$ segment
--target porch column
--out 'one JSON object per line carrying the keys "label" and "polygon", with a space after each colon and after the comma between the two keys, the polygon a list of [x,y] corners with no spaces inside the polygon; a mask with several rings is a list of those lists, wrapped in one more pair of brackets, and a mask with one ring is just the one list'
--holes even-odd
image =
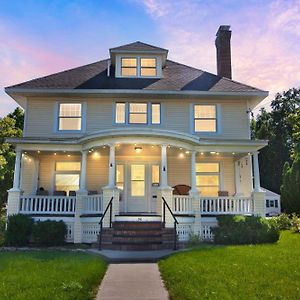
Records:
{"label": "porch column", "polygon": [[109,178],[108,187],[110,188],[114,188],[115,186],[115,145],[113,144],[110,145],[109,158]]}
{"label": "porch column", "polygon": [[15,166],[14,171],[13,189],[14,190],[19,190],[20,188],[20,177],[21,165],[22,151],[20,150],[16,150]]}
{"label": "porch column", "polygon": [[239,161],[235,161],[234,163],[235,171],[235,196],[240,196],[241,194],[240,176],[240,170]]}
{"label": "porch column", "polygon": [[196,156],[197,152],[196,151],[192,151],[191,154],[191,193],[195,193],[199,192],[197,191],[196,182]]}
{"label": "porch column", "polygon": [[86,172],[87,166],[87,150],[83,150],[82,152],[81,161],[81,165],[80,182],[80,191],[85,191],[86,189],[86,176],[87,170]]}
{"label": "porch column", "polygon": [[260,180],[259,165],[258,156],[258,152],[255,152],[251,155],[253,155],[254,173],[254,189],[255,191],[259,191],[261,190],[260,185]]}
{"label": "porch column", "polygon": [[163,188],[168,187],[167,170],[167,145],[162,145],[161,148],[161,188]]}

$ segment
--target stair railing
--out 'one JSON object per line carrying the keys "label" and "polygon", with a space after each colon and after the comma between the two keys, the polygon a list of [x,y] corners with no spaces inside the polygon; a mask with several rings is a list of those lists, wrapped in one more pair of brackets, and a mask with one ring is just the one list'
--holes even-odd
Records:
{"label": "stair railing", "polygon": [[101,218],[99,223],[100,227],[99,236],[98,245],[98,249],[101,250],[102,238],[103,221],[106,214],[108,210],[109,209],[110,209],[110,213],[109,228],[113,227],[112,226],[112,204],[114,196],[113,198],[112,196]]}
{"label": "stair railing", "polygon": [[165,222],[166,216],[166,211],[165,207],[167,207],[174,221],[174,248],[172,249],[176,250],[177,248],[177,226],[178,222],[174,214],[168,204],[164,198],[165,197],[162,197],[163,203],[163,226],[165,227],[166,220]]}

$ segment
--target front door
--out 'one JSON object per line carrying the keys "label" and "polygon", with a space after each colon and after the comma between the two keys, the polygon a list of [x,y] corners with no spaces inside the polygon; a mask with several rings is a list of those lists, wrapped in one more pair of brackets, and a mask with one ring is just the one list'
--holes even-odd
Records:
{"label": "front door", "polygon": [[135,163],[129,165],[128,175],[127,204],[127,212],[148,212],[148,183],[147,185],[148,180],[146,164],[142,163]]}

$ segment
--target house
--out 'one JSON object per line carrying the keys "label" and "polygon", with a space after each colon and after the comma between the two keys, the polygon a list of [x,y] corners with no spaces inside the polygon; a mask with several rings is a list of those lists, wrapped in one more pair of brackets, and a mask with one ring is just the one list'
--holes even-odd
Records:
{"label": "house", "polygon": [[[31,215],[37,220],[63,220],[68,226],[68,241],[76,243],[96,243],[100,228],[99,222],[102,217],[100,239],[107,247],[127,245],[147,245],[152,249],[157,249],[152,244],[170,246],[177,233],[179,241],[186,241],[191,233],[199,234],[203,239],[211,239],[211,227],[216,225],[216,216],[225,214],[266,215],[265,193],[260,186],[258,152],[268,141],[251,139],[249,112],[267,96],[268,92],[232,80],[230,39],[231,35],[230,26],[220,26],[216,35],[217,75],[212,74],[168,59],[168,49],[137,42],[109,49],[109,58],[76,68],[8,87],[4,90],[26,111],[23,137],[7,139],[17,147],[13,187],[9,190],[8,203],[8,215],[20,213]],[[135,232],[140,229],[140,236]]]}

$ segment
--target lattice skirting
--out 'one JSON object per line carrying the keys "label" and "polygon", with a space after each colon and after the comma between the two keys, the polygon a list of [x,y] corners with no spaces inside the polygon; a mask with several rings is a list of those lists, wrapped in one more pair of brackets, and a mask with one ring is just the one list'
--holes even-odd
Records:
{"label": "lattice skirting", "polygon": [[82,242],[85,243],[90,243],[97,242],[97,237],[99,233],[100,229],[100,225],[97,223],[82,223]]}

